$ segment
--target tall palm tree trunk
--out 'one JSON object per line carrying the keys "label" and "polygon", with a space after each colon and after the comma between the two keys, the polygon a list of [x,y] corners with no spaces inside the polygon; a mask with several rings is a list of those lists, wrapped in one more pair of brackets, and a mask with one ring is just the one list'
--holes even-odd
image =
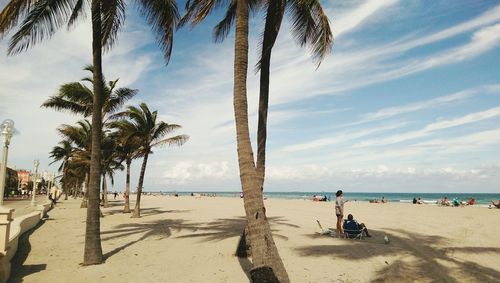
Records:
{"label": "tall palm tree trunk", "polygon": [[103,258],[100,235],[100,219],[99,196],[99,190],[101,171],[101,146],[102,124],[103,86],[102,63],[102,47],[101,24],[101,0],[92,0],[91,6],[92,26],[92,41],[93,63],[94,70],[93,73],[93,86],[94,90],[92,120],[92,140],[90,170],[90,180],[88,190],[88,202],[86,226],[84,256],[84,265],[99,264],[103,262]]}
{"label": "tall palm tree trunk", "polygon": [[130,200],[129,202],[130,194],[130,175],[131,159],[128,158],[126,161],[127,168],[126,177],[126,184],[124,198],[125,203],[123,212],[126,213],[130,213]]}
{"label": "tall palm tree trunk", "polygon": [[102,187],[103,203],[103,207],[105,208],[109,207],[109,204],[107,196],[107,183],[106,179],[105,174],[103,174],[102,178]]}
{"label": "tall palm tree trunk", "polygon": [[133,214],[130,218],[139,218],[140,216],[140,202],[142,191],[142,189],[147,163],[149,153],[147,152],[144,156],[144,157],[139,178],[138,186],[137,191],[137,195],[136,202]]}
{"label": "tall palm tree trunk", "polygon": [[248,124],[248,112],[246,91],[246,83],[248,64],[248,5],[247,0],[238,0],[236,15],[236,25],[234,71],[234,108],[236,124],[238,160],[240,171],[240,178],[244,194],[244,203],[247,221],[247,225],[252,252],[252,261],[255,269],[266,267],[271,267],[274,274],[279,281],[284,283],[289,281],[288,275],[280,258],[272,236],[269,224],[266,217],[261,188],[263,183],[263,178],[261,174],[258,174],[254,163],[253,154],[250,138]]}

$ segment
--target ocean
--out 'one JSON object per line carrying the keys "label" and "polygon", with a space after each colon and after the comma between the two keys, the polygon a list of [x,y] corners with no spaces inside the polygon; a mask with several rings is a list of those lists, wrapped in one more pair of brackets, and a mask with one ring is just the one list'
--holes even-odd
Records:
{"label": "ocean", "polygon": [[[492,199],[496,201],[500,200],[500,193],[419,193],[389,193],[367,192],[344,192],[344,198],[353,201],[368,201],[372,199],[380,199],[383,197],[390,202],[411,203],[414,197],[417,198],[421,198],[425,203],[434,204],[439,200],[445,197],[447,197],[450,201],[456,198],[460,201],[467,201],[471,198],[475,199],[477,205],[489,205]],[[313,195],[317,195],[321,196],[326,195],[328,199],[333,200],[335,199],[335,192],[268,192],[264,191],[264,197],[268,198],[289,199],[312,199]],[[192,191],[195,193],[228,197],[239,197],[240,192],[208,192]],[[176,193],[182,196],[189,196],[192,192],[163,192],[169,194]]]}

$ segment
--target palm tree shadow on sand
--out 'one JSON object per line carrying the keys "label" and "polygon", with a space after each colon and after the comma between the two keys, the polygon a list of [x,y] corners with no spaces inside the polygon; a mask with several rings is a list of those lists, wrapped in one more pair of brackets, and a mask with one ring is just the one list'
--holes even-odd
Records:
{"label": "palm tree shadow on sand", "polygon": [[[446,243],[446,238],[439,236],[432,236],[424,235],[399,229],[389,229],[380,231],[369,229],[373,237],[361,241],[351,240],[342,240],[342,245],[318,245],[298,247],[295,251],[301,256],[310,256],[319,257],[330,256],[334,259],[339,258],[354,261],[376,257],[387,257],[386,266],[378,270],[372,282],[413,282],[417,281],[442,282],[459,282],[463,281],[490,282],[497,281],[500,277],[500,271],[470,261],[457,259],[452,255],[456,251],[474,254],[479,253],[491,253],[498,254],[500,251],[499,247],[436,247]],[[388,245],[383,244],[383,237],[385,233],[392,242]],[[403,255],[392,262],[390,258]],[[460,280],[455,279],[458,271],[460,275]],[[416,260],[408,261],[412,257]]]}
{"label": "palm tree shadow on sand", "polygon": [[[244,235],[244,231],[246,223],[246,217],[238,217],[236,218],[227,218],[217,219],[205,225],[201,225],[198,229],[198,233],[194,233],[192,234],[179,236],[178,238],[199,238],[203,241],[218,241],[234,237],[239,237],[239,241],[235,249],[235,254],[242,269],[249,280],[251,280],[250,271],[253,267],[252,263],[248,258],[246,252],[246,244]],[[289,240],[286,236],[279,234],[277,227],[281,225],[296,228],[300,228],[300,226],[294,224],[288,223],[288,221],[282,217],[269,217],[268,220],[270,224],[273,235],[273,237],[277,237],[285,240]]]}

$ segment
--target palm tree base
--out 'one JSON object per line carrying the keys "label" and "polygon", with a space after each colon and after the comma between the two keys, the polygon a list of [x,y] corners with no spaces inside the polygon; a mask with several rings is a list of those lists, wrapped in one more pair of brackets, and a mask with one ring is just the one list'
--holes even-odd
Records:
{"label": "palm tree base", "polygon": [[85,200],[82,200],[80,207],[81,208],[87,208],[87,200],[83,199]]}
{"label": "palm tree base", "polygon": [[134,210],[133,214],[132,214],[131,218],[140,218],[141,217],[139,212],[138,212]]}

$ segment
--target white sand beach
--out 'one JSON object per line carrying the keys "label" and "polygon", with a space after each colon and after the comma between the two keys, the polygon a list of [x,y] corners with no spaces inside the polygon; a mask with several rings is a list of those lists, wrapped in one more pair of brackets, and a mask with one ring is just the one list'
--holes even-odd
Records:
{"label": "white sand beach", "polygon": [[[266,199],[266,207],[277,245],[292,282],[498,282],[500,278],[500,248],[498,219],[500,210],[481,207],[445,207],[391,203],[385,204],[371,204],[363,202],[347,202],[345,210],[367,225],[373,237],[361,240],[341,239],[318,235],[317,218],[326,228],[335,226],[333,203],[313,202],[309,200]],[[80,199],[61,201],[49,214],[49,218],[35,230],[27,233],[27,242],[21,242],[10,282],[249,282],[247,272],[250,267],[249,259],[240,259],[233,255],[245,223],[242,200],[238,198],[210,197],[186,197],[144,196],[142,203],[142,218],[132,220],[129,214],[121,214],[122,200],[111,201],[111,207],[103,210],[105,217],[101,219],[102,243],[103,252],[107,258],[105,264],[82,267],[86,209],[79,209]],[[390,238],[390,244],[384,244],[384,234]]]}

